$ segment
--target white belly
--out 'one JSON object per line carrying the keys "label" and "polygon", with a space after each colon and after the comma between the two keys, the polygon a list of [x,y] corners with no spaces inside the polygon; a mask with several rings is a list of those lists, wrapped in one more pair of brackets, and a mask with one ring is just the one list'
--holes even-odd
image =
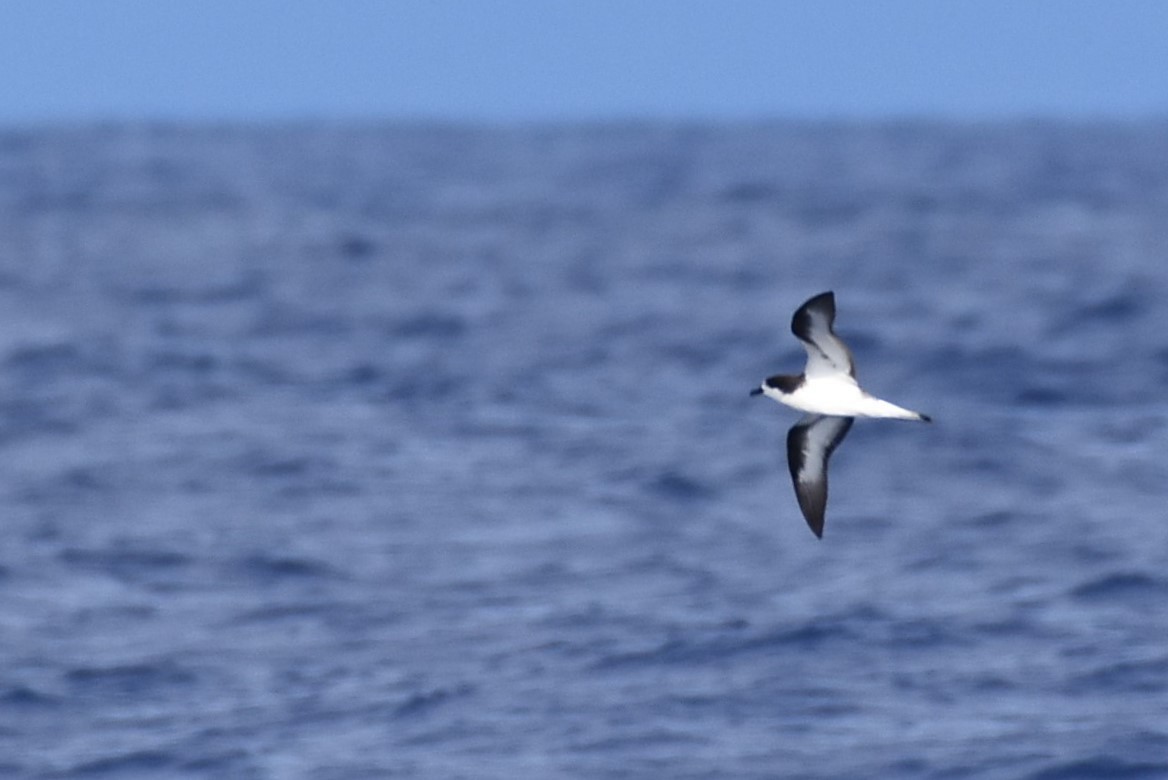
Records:
{"label": "white belly", "polygon": [[851,378],[809,378],[791,394],[785,395],[773,388],[766,388],[764,392],[779,402],[806,413],[850,417],[878,417],[908,419],[918,419],[916,413],[866,394]]}

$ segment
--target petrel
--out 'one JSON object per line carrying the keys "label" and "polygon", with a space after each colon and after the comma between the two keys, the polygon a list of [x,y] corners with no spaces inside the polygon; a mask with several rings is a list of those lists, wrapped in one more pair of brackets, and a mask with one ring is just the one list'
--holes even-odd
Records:
{"label": "petrel", "polygon": [[751,391],[751,395],[765,395],[806,414],[789,431],[787,437],[788,464],[800,508],[810,528],[817,537],[822,538],[827,496],[827,468],[829,458],[848,433],[856,417],[888,418],[932,422],[929,416],[909,410],[870,395],[858,385],[851,351],[833,331],[835,312],[834,292],[828,291],[808,299],[794,314],[790,328],[809,354],[802,375],[771,375],[758,387]]}

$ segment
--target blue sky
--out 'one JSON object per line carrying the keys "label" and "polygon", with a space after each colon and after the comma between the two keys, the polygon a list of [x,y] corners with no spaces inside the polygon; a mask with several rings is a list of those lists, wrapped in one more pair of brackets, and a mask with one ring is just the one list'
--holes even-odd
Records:
{"label": "blue sky", "polygon": [[504,0],[0,0],[0,123],[127,119],[442,118],[497,121],[600,119],[647,117],[717,119],[792,117],[1168,117],[1168,2],[1149,0]]}

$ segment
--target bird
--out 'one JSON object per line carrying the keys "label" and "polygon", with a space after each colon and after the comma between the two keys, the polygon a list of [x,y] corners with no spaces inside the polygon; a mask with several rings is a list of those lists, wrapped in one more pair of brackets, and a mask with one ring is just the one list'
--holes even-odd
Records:
{"label": "bird", "polygon": [[790,329],[807,351],[807,360],[803,373],[796,375],[772,375],[750,391],[750,396],[764,395],[805,414],[787,433],[787,455],[789,468],[799,506],[808,526],[818,539],[823,537],[828,487],[828,460],[850,430],[856,417],[880,418],[932,422],[931,416],[904,408],[871,395],[859,386],[851,350],[833,331],[836,310],[834,292],[828,291],[814,296],[802,304],[793,315]]}

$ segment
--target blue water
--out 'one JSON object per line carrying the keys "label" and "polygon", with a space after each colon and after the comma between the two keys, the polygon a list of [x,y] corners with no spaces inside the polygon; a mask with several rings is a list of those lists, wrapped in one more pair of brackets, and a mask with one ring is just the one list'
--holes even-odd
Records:
{"label": "blue water", "polygon": [[[1168,125],[956,124],[482,128],[359,125],[250,128],[129,126],[0,131],[0,777],[19,778],[1167,778],[1168,771]],[[934,426],[860,420],[834,458],[825,538],[816,541],[799,515],[784,462],[784,434],[798,414],[747,393],[766,374],[800,370],[804,354],[787,329],[795,306],[825,289],[836,290],[839,332],[852,344],[862,381],[872,392],[934,416]]]}

